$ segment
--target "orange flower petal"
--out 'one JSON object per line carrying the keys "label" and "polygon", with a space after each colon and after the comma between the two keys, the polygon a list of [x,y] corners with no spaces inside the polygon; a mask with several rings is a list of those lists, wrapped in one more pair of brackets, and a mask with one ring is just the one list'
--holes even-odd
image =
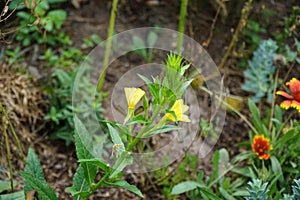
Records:
{"label": "orange flower petal", "polygon": [[280,105],[281,108],[286,109],[286,110],[290,108],[293,100],[287,100],[283,101]]}
{"label": "orange flower petal", "polygon": [[263,135],[255,135],[253,139],[252,145],[252,149],[255,154],[260,158],[258,159],[265,159],[265,160],[269,159],[270,155],[268,152],[272,149],[272,145],[270,145],[269,141],[271,140]]}
{"label": "orange flower petal", "polygon": [[300,93],[300,81],[298,79],[294,78],[293,78],[288,82],[287,81],[286,85],[289,85],[290,89],[293,94],[298,93]]}
{"label": "orange flower petal", "polygon": [[277,91],[276,94],[279,95],[283,96],[289,99],[294,99],[292,98],[294,97],[289,94],[283,91]]}
{"label": "orange flower petal", "polygon": [[292,100],[290,107],[292,107],[298,110],[299,113],[300,111],[300,102],[296,101],[297,100]]}

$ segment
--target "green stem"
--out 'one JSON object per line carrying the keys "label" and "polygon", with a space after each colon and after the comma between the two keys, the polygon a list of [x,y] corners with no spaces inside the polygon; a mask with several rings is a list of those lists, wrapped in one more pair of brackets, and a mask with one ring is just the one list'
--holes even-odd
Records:
{"label": "green stem", "polygon": [[234,169],[235,165],[232,165],[228,168],[221,174],[211,183],[208,185],[208,188],[212,187],[215,183],[216,183],[222,178],[230,171],[233,169]]}
{"label": "green stem", "polygon": [[[215,95],[214,97],[217,99],[227,107],[233,111],[244,121],[245,121],[245,122],[254,132],[254,133],[258,135],[259,134],[257,130],[255,128],[246,117],[237,110],[232,106],[225,101],[221,98],[219,96]],[[199,88],[206,92],[210,95],[214,94],[213,93],[204,87],[202,86]]]}
{"label": "green stem", "polygon": [[106,174],[98,181],[100,182],[98,182],[94,185],[92,186],[90,190],[90,194],[92,194],[102,185],[105,180],[106,182],[106,180],[110,173],[106,172]]}
{"label": "green stem", "polygon": [[180,13],[180,17],[178,29],[178,32],[182,34],[179,34],[178,37],[177,52],[180,56],[181,53],[181,50],[183,42],[183,37],[185,26],[185,19],[187,8],[188,0],[182,0],[181,2]]}
{"label": "green stem", "polygon": [[248,19],[248,15],[251,9],[251,4],[253,0],[249,0],[246,2],[246,6],[242,9],[241,16],[241,17],[238,24],[231,41],[223,57],[219,66],[218,65],[218,70],[220,70],[225,66],[227,59],[231,52],[234,45],[238,39],[239,33],[242,31],[246,24]]}
{"label": "green stem", "polygon": [[134,139],[131,143],[130,142],[126,150],[127,151],[131,151],[136,144],[138,143],[145,133],[146,133],[150,130],[147,130],[149,127],[153,122],[156,118],[160,112],[161,110],[161,106],[157,105],[153,113],[153,114],[150,119],[150,123],[144,127],[142,129]]}
{"label": "green stem", "polygon": [[4,117],[1,117],[2,121],[3,133],[5,141],[5,144],[7,152],[7,159],[9,170],[9,177],[11,185],[12,191],[14,190],[13,183],[13,174],[12,169],[11,156],[10,145],[9,147],[8,136],[6,130],[6,126],[5,122]]}
{"label": "green stem", "polygon": [[6,118],[9,124],[10,129],[16,142],[22,158],[25,163],[25,158],[22,147],[21,146],[20,140],[19,139],[15,131],[8,115],[2,104],[0,102],[0,113],[2,110],[2,112]]}
{"label": "green stem", "polygon": [[112,42],[112,37],[114,29],[116,14],[117,10],[118,0],[113,0],[113,3],[110,18],[109,28],[108,35],[105,52],[102,69],[97,86],[97,90],[99,93],[102,89],[105,78],[109,60],[111,48]]}

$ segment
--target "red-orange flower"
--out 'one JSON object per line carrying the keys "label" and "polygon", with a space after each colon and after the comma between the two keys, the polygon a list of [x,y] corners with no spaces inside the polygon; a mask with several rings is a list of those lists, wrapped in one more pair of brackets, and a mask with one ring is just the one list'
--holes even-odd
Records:
{"label": "red-orange flower", "polygon": [[284,100],[280,105],[281,108],[287,109],[292,108],[290,107],[297,109],[300,113],[300,81],[295,78],[293,78],[288,82],[285,84],[290,88],[292,95],[289,94],[283,91],[277,91],[276,94],[279,95],[286,97],[289,100]]}
{"label": "red-orange flower", "polygon": [[270,158],[270,156],[269,151],[273,149],[272,146],[269,141],[269,138],[267,138],[263,135],[255,135],[253,139],[252,145],[252,149],[255,154],[260,158],[258,159],[262,159],[266,160]]}

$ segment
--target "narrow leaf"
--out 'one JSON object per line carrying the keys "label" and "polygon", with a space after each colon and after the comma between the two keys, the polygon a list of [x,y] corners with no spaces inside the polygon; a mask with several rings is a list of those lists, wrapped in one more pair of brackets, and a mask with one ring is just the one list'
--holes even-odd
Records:
{"label": "narrow leaf", "polygon": [[132,164],[133,163],[133,159],[129,154],[129,153],[125,151],[121,153],[120,157],[118,157],[118,158],[114,165],[111,173],[109,177],[110,178],[112,178],[120,172],[128,165]]}
{"label": "narrow leaf", "polygon": [[123,142],[122,141],[122,140],[119,135],[119,134],[115,128],[114,128],[109,124],[107,124],[109,131],[110,136],[114,145],[118,144],[119,145],[120,145],[118,149],[121,151],[125,151],[125,147]]}
{"label": "narrow leaf", "polygon": [[141,192],[136,186],[132,185],[130,185],[127,181],[123,180],[117,180],[117,181],[112,183],[106,182],[107,185],[112,186],[121,187],[130,191],[134,193],[143,198],[144,198],[143,194]]}
{"label": "narrow leaf", "polygon": [[202,188],[206,187],[204,185],[197,182],[191,181],[184,181],[186,182],[182,182],[176,185],[172,188],[171,194],[180,194],[193,190],[197,188]]}
{"label": "narrow leaf", "polygon": [[163,133],[173,131],[182,129],[182,128],[177,126],[171,125],[166,125],[162,127],[146,134],[142,137],[147,138],[148,138],[160,133]]}

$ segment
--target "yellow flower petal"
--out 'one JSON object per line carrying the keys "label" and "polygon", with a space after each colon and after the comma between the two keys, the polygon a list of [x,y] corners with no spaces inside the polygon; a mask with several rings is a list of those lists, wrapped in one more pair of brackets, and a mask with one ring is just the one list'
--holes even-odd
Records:
{"label": "yellow flower petal", "polygon": [[[189,106],[185,105],[184,104],[182,99],[178,99],[180,100],[176,100],[174,104],[171,109],[175,114],[177,119],[177,121],[190,122],[190,120],[187,115],[184,115],[184,111],[185,113],[189,108]],[[172,121],[175,122],[176,122],[176,120],[172,114],[168,113],[167,112],[166,117],[167,119]]]}
{"label": "yellow flower petal", "polygon": [[136,105],[141,99],[145,94],[145,93],[142,89],[138,88],[124,88],[125,92],[125,94],[129,110],[130,109],[134,109]]}

